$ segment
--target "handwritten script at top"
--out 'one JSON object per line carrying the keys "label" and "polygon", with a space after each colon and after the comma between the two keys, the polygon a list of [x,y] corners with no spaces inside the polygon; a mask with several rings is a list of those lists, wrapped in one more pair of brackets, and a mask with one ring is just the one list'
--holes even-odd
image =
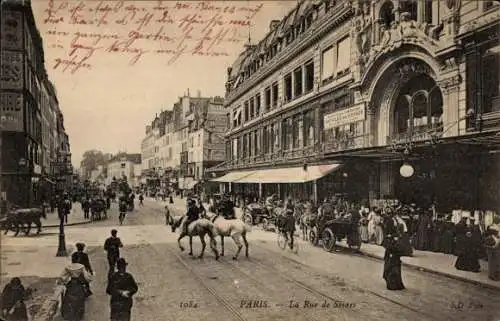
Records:
{"label": "handwritten script at top", "polygon": [[43,22],[46,26],[45,38],[50,48],[64,50],[66,55],[55,59],[53,68],[73,73],[81,70],[92,69],[92,58],[103,53],[125,55],[132,66],[148,55],[163,55],[170,66],[178,61],[182,56],[189,55],[208,57],[218,57],[230,55],[224,48],[245,41],[251,21],[263,7],[262,3],[220,2],[209,1],[203,2],[165,1],[71,1],[48,0],[43,17]]}

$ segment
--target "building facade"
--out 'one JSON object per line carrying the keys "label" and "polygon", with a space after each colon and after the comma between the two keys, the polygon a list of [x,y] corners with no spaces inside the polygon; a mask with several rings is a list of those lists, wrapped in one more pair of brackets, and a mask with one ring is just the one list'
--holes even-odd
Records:
{"label": "building facade", "polygon": [[141,154],[135,154],[119,153],[111,158],[107,164],[107,172],[106,185],[111,185],[112,181],[119,180],[125,177],[130,184],[136,180],[136,172],[135,167],[140,166],[141,162]]}
{"label": "building facade", "polygon": [[202,97],[200,93],[195,97],[191,97],[189,92],[176,102],[171,110],[163,111],[155,117],[151,125],[146,126],[146,136],[143,140],[141,145],[143,160],[143,176],[142,183],[152,188],[156,188],[165,190],[171,188],[183,190],[192,190],[199,183],[207,180],[205,170],[224,161],[225,157],[224,139],[223,134],[225,130],[225,112],[223,106],[223,99],[219,97],[210,98]]}
{"label": "building facade", "polygon": [[[36,26],[30,1],[12,0],[2,1],[0,43],[2,76],[0,86],[1,114],[1,187],[2,197],[6,197],[8,201],[23,207],[40,204],[44,200],[50,198],[55,184],[52,162],[57,162],[57,150],[61,140],[67,140],[67,135],[63,132],[58,131],[57,116],[60,112],[54,87],[48,79],[47,73],[44,65],[44,53],[42,39]],[[69,141],[65,148],[69,154]]]}
{"label": "building facade", "polygon": [[398,0],[348,1],[301,1],[282,21],[271,21],[269,34],[256,45],[247,46],[228,71],[225,102],[227,127],[226,138],[226,162],[211,171],[226,174],[216,179],[231,191],[259,197],[278,192],[282,198],[289,196],[318,200],[339,193],[355,200],[373,203],[381,199],[397,199],[426,206],[433,202],[444,211],[459,207],[498,210],[500,161],[498,155],[500,119],[499,88],[499,1],[410,1]]}

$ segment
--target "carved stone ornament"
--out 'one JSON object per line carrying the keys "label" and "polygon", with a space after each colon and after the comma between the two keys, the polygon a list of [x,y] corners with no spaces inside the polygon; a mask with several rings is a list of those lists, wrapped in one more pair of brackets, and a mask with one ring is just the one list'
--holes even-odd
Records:
{"label": "carved stone ornament", "polygon": [[361,66],[361,73],[364,73],[375,60],[379,57],[395,50],[406,44],[411,44],[426,48],[427,51],[434,52],[440,47],[437,42],[438,36],[444,25],[433,26],[425,23],[421,24],[410,19],[406,13],[402,13],[400,22],[394,22],[390,28],[385,27],[385,25],[380,25],[380,38],[379,45],[371,46],[371,50],[368,54],[362,53],[367,56],[365,64]]}
{"label": "carved stone ornament", "polygon": [[457,89],[460,84],[461,84],[462,80],[462,76],[459,74],[454,76],[446,78],[438,82],[438,86],[445,92],[448,92],[454,89]]}
{"label": "carved stone ornament", "polygon": [[457,69],[458,67],[458,63],[456,58],[455,57],[451,57],[447,59],[441,64],[441,69],[442,71],[446,70],[450,70]]}

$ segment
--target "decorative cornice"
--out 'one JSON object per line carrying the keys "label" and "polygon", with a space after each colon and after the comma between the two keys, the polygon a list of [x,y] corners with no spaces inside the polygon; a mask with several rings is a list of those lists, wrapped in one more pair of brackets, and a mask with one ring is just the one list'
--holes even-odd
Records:
{"label": "decorative cornice", "polygon": [[338,27],[352,16],[354,12],[350,2],[344,2],[343,6],[340,10],[334,7],[331,11],[320,20],[315,27],[311,27],[303,36],[303,39],[291,44],[291,45],[283,50],[266,65],[261,68],[248,79],[238,88],[226,95],[225,106],[229,106],[237,99],[243,95],[257,84],[297,56],[303,53],[306,49],[310,47],[327,33],[331,30]]}
{"label": "decorative cornice", "polygon": [[440,87],[443,92],[447,93],[458,88],[462,81],[462,75],[458,74],[451,77],[446,78],[438,82],[438,86]]}

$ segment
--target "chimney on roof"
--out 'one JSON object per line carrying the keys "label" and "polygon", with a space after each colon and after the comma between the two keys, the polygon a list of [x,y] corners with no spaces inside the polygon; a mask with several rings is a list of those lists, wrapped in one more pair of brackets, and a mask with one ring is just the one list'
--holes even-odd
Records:
{"label": "chimney on roof", "polygon": [[197,97],[200,98],[201,98],[201,92],[199,89],[197,92]]}
{"label": "chimney on roof", "polygon": [[190,92],[188,87],[187,92],[187,96],[190,97]]}
{"label": "chimney on roof", "polygon": [[272,31],[276,28],[277,28],[280,22],[280,20],[272,20],[270,23],[270,27],[269,25],[270,31]]}

